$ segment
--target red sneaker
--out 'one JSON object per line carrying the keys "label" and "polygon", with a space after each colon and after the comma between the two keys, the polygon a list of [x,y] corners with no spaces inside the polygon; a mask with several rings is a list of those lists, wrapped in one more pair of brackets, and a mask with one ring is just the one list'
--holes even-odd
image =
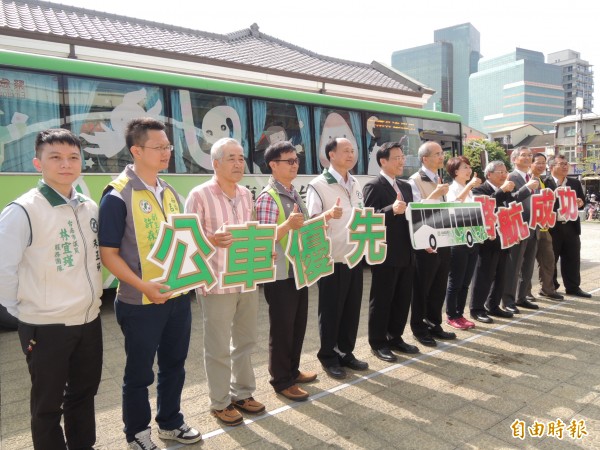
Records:
{"label": "red sneaker", "polygon": [[475,324],[472,322],[463,317],[462,317],[457,320],[460,320],[462,322],[465,327],[465,329],[475,328]]}
{"label": "red sneaker", "polygon": [[459,320],[461,319],[450,319],[450,317],[447,321],[447,324],[455,328],[460,329],[466,329],[466,327],[464,323]]}

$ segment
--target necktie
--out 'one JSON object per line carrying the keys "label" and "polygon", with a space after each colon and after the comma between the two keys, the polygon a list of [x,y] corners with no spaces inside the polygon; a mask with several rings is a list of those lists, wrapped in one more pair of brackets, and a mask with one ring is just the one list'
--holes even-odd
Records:
{"label": "necktie", "polygon": [[527,173],[525,177],[526,182],[529,182],[531,178],[531,177],[529,173]]}
{"label": "necktie", "polygon": [[394,181],[392,184],[393,187],[396,193],[400,195],[400,199],[403,200],[403,197],[399,188],[397,184],[398,183]]}

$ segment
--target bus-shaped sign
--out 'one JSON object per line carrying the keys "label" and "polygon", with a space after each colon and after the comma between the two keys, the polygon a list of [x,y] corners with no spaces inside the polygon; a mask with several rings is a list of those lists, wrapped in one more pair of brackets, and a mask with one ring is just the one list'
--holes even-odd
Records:
{"label": "bus-shaped sign", "polygon": [[439,247],[445,247],[457,245],[466,245],[471,247],[476,243],[483,242],[487,237],[481,204],[477,202],[460,203],[456,202],[448,203],[414,202],[409,204],[406,211],[413,249],[417,250],[429,248],[435,249]]}

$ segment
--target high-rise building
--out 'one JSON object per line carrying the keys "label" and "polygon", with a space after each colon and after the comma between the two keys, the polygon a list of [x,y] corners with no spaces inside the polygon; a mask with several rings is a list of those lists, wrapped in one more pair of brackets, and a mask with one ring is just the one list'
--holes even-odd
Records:
{"label": "high-rise building", "polygon": [[550,64],[562,67],[562,84],[564,91],[564,116],[572,115],[576,113],[576,106],[575,102],[577,97],[583,98],[583,113],[588,113],[592,111],[594,104],[593,100],[594,86],[593,70],[589,62],[581,59],[579,52],[568,49],[561,51],[548,54],[546,62]]}
{"label": "high-rise building", "polygon": [[469,125],[487,133],[514,127],[518,125],[531,124],[546,132],[554,129],[553,122],[563,117],[564,98],[561,67],[545,63],[543,53],[518,48],[512,53],[494,58],[479,60],[478,71],[470,76],[469,85]]}
{"label": "high-rise building", "polygon": [[434,31],[434,43],[407,49],[395,51],[392,55],[392,66],[436,91],[426,104],[424,108],[435,110],[455,113],[461,115],[465,124],[469,123],[469,75],[477,71],[477,63],[480,58],[480,33],[469,23],[458,25]]}

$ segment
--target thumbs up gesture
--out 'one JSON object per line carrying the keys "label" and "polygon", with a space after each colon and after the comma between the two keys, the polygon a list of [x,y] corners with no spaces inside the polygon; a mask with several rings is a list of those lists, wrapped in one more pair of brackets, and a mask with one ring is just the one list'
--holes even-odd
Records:
{"label": "thumbs up gesture", "polygon": [[326,220],[333,219],[338,219],[342,217],[343,210],[341,206],[341,201],[340,197],[337,197],[335,205],[325,213]]}
{"label": "thumbs up gesture", "polygon": [[475,174],[468,184],[471,188],[480,186],[482,182],[477,176],[477,174]]}
{"label": "thumbs up gesture", "polygon": [[404,214],[406,210],[407,206],[406,202],[403,201],[401,194],[397,194],[397,198],[394,202],[392,208],[395,215],[400,214]]}
{"label": "thumbs up gesture", "polygon": [[299,209],[298,204],[294,204],[294,208],[288,217],[286,221],[290,229],[296,230],[302,227],[304,223],[304,217],[303,213]]}

